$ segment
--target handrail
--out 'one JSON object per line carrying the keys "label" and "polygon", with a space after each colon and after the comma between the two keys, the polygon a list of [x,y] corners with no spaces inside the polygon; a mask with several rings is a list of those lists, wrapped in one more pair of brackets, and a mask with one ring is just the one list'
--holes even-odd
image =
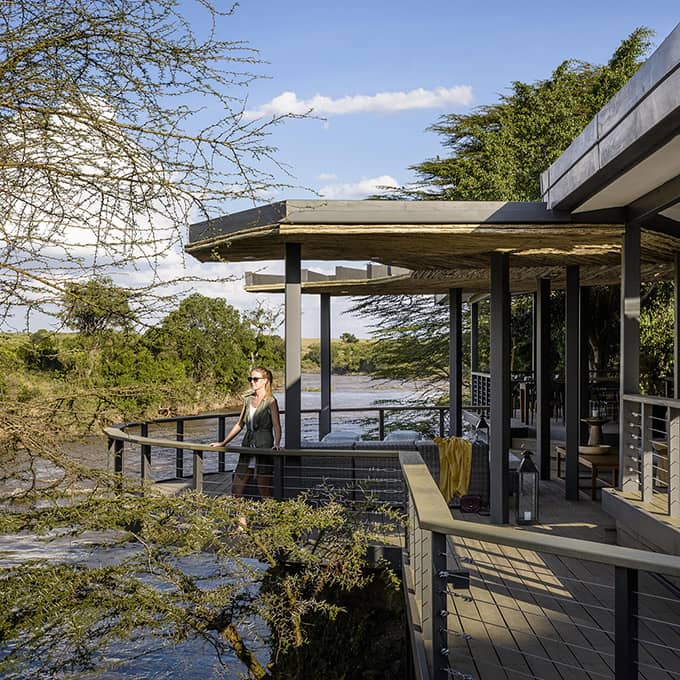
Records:
{"label": "handrail", "polygon": [[[183,440],[174,440],[149,437],[131,434],[114,427],[106,427],[102,429],[109,439],[131,443],[166,448],[180,448],[196,451],[206,451],[253,454],[253,448],[227,445],[223,446],[213,446],[203,443],[196,443]],[[336,449],[315,449],[311,448],[297,449],[286,449],[276,450],[272,449],[265,452],[273,457],[298,456],[333,457],[340,455],[346,456],[351,455],[366,457],[389,458],[400,455],[397,449],[392,450]]]}
{"label": "handrail", "polygon": [[634,394],[625,393],[621,396],[623,400],[643,404],[676,408],[680,407],[680,399]]}
{"label": "handrail", "polygon": [[[370,406],[350,407],[331,407],[331,413],[354,413],[387,411],[394,412],[421,411],[448,412],[449,405],[443,406],[437,405],[426,406],[419,405],[407,406],[379,404]],[[154,419],[150,421],[130,421],[113,426],[123,430],[130,427],[137,427],[149,422],[156,424],[170,423],[180,421],[206,420],[225,417],[236,417],[240,414],[240,410],[233,411],[222,411],[182,416],[170,416]],[[301,414],[321,414],[322,408],[307,408],[301,410]],[[482,407],[478,405],[469,404],[464,405],[464,409],[477,410]],[[285,407],[279,412],[285,416]]]}
{"label": "handrail", "polygon": [[499,526],[485,525],[453,519],[446,504],[419,452],[401,452],[399,457],[406,484],[415,502],[415,511],[422,529],[443,534],[499,543],[510,546],[522,548],[632,569],[655,572],[680,577],[680,557],[631,548],[557,536],[551,536]]}

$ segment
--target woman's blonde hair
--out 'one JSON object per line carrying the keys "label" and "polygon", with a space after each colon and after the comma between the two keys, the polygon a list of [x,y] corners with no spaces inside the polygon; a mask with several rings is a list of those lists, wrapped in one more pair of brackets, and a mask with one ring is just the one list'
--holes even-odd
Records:
{"label": "woman's blonde hair", "polygon": [[273,396],[273,375],[271,371],[264,367],[256,366],[251,369],[251,374],[253,371],[257,371],[265,377],[266,377],[267,381],[265,388],[265,394],[268,398]]}

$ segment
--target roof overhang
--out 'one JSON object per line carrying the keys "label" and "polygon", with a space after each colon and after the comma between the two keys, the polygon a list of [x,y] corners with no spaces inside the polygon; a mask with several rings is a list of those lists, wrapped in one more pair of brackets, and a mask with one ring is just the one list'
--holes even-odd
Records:
{"label": "roof overhang", "polygon": [[680,234],[680,61],[680,23],[663,42],[625,86],[608,102],[569,147],[541,176],[542,196],[550,208],[578,213],[617,208],[631,209],[628,217],[655,228],[654,222],[658,215],[678,223],[676,233]]}
{"label": "roof overhang", "polygon": [[202,261],[247,261],[283,259],[287,242],[301,244],[304,258],[310,260],[369,260],[413,270],[476,269],[488,267],[489,255],[494,252],[508,252],[513,266],[563,266],[567,264],[619,264],[624,215],[615,211],[574,217],[568,213],[548,210],[544,203],[498,202],[405,201],[315,201],[285,201],[192,225],[187,252]]}

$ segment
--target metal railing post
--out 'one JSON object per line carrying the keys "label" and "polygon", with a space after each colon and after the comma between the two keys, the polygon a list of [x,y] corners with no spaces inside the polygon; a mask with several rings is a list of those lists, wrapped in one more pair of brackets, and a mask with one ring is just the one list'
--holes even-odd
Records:
{"label": "metal railing post", "polygon": [[616,566],[615,572],[615,680],[638,680],[638,621],[637,617],[638,605],[638,571],[630,568]]}
{"label": "metal railing post", "polygon": [[680,409],[670,408],[669,413],[668,459],[667,463],[668,471],[668,491],[669,495],[668,504],[670,517],[680,517]]}
{"label": "metal railing post", "polygon": [[192,488],[197,491],[203,491],[203,451],[194,451],[193,456],[193,469]]}
{"label": "metal railing post", "polygon": [[380,408],[379,411],[379,439],[383,441],[385,434],[385,414],[384,409]]}
{"label": "metal railing post", "polygon": [[446,436],[445,431],[445,409],[439,407],[439,436],[443,438]]}
{"label": "metal railing post", "polygon": [[654,487],[654,477],[653,454],[651,443],[652,437],[652,419],[653,407],[648,404],[641,404],[641,412],[640,445],[639,454],[640,460],[638,464],[641,476],[641,497],[643,502],[648,503],[652,502]]}
{"label": "metal railing post", "polygon": [[[148,444],[141,444],[140,477],[143,483],[151,482],[151,446]],[[142,423],[140,429],[140,433],[142,437],[148,437],[148,423]]]}
{"label": "metal railing post", "polygon": [[436,532],[430,532],[422,573],[424,590],[426,586],[429,593],[423,595],[423,604],[422,623],[430,667],[430,677],[434,680],[445,680],[448,676],[447,592],[446,535]]}
{"label": "metal railing post", "polygon": [[[218,416],[218,441],[223,441],[226,436],[225,416]],[[221,450],[218,454],[218,472],[223,473],[225,470],[225,452]]]}
{"label": "metal railing post", "polygon": [[273,495],[275,499],[280,500],[284,499],[284,455],[277,455],[274,457],[273,476]]}
{"label": "metal railing post", "polygon": [[[178,479],[182,479],[184,475],[184,449],[179,446],[176,450],[176,476]],[[184,420],[179,418],[176,422],[176,438],[179,443],[184,440]]]}
{"label": "metal railing post", "polygon": [[122,481],[124,462],[124,442],[120,440],[109,438],[108,441],[108,449],[110,460],[112,459],[112,465],[114,474],[121,478],[116,482],[116,486],[120,489]]}

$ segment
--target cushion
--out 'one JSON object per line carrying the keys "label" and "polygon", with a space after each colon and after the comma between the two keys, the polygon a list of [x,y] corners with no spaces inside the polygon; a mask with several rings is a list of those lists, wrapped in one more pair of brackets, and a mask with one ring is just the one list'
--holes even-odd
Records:
{"label": "cushion", "polygon": [[384,438],[384,441],[393,441],[414,440],[418,440],[422,438],[421,434],[415,430],[394,430],[386,435]]}
{"label": "cushion", "polygon": [[343,442],[358,441],[361,436],[359,433],[353,431],[341,430],[336,430],[328,433],[322,438],[321,442]]}

